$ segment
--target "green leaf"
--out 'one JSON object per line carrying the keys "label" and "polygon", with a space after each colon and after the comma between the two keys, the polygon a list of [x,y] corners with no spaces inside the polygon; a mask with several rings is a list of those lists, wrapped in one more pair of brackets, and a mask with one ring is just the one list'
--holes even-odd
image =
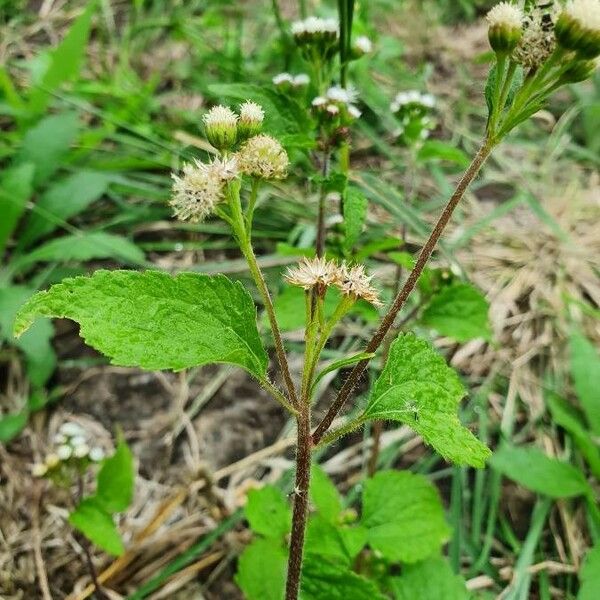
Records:
{"label": "green leaf", "polygon": [[95,259],[113,258],[125,262],[140,264],[145,261],[144,252],[133,243],[121,236],[100,232],[84,232],[73,235],[68,235],[53,239],[15,260],[17,270],[38,262],[65,262],[74,261],[83,262]]}
{"label": "green leaf", "polygon": [[90,32],[91,18],[97,2],[91,0],[86,9],[75,21],[59,46],[52,52],[49,66],[41,81],[40,86],[31,91],[29,105],[32,112],[42,112],[47,105],[51,95],[63,82],[77,78],[85,56],[85,51]]}
{"label": "green leaf", "polygon": [[360,236],[366,219],[368,202],[363,193],[355,187],[349,187],[343,197],[344,237],[343,248],[345,253],[350,253]]}
{"label": "green leaf", "polygon": [[253,531],[268,537],[283,539],[287,533],[291,530],[291,510],[285,497],[279,489],[270,485],[256,490],[251,490],[248,494],[248,499],[245,508],[245,515]]}
{"label": "green leaf", "polygon": [[33,187],[34,165],[29,163],[25,163],[10,168],[5,171],[0,181],[0,215],[2,215],[2,219],[0,219],[0,254],[3,252],[9,239],[17,225],[25,209],[27,203],[33,192]]}
{"label": "green leaf", "polygon": [[281,543],[272,538],[270,539],[258,539],[245,548],[238,561],[238,570],[234,580],[242,590],[247,600],[283,600],[286,577],[287,553]]}
{"label": "green leaf", "polygon": [[465,342],[473,339],[480,338],[490,341],[492,337],[492,331],[488,317],[489,309],[489,304],[480,291],[470,284],[462,283],[457,283],[443,288],[435,295],[425,310],[421,318],[423,325],[433,328],[440,334],[454,339],[459,342]]}
{"label": "green leaf", "polygon": [[100,548],[113,555],[119,555],[123,554],[124,550],[123,542],[111,516],[105,512],[94,498],[85,498],[80,502],[75,511],[70,514],[69,519],[69,523],[84,534],[87,538]]}
{"label": "green leaf", "polygon": [[426,140],[418,151],[417,158],[420,162],[424,162],[432,160],[442,160],[452,162],[464,167],[468,166],[470,162],[469,157],[461,149],[440,140]]}
{"label": "green leaf", "polygon": [[115,365],[140,367],[150,370],[168,369],[179,370],[209,363],[227,363],[241,366],[260,379],[265,376],[268,359],[256,327],[256,308],[250,296],[240,283],[234,283],[222,275],[210,276],[185,272],[174,276],[156,271],[137,272],[99,270],[89,277],[78,277],[67,279],[32,297],[20,310],[15,321],[15,335],[19,336],[30,327],[36,317],[43,316],[73,319],[80,324],[80,333],[87,343],[109,357]]}
{"label": "green leaf", "polygon": [[342,537],[340,529],[322,516],[318,514],[312,516],[309,520],[306,533],[305,556],[312,555],[327,559],[327,560],[350,567],[352,558],[346,546],[344,538]]}
{"label": "green leaf", "polygon": [[546,400],[552,414],[552,418],[555,423],[566,430],[572,437],[596,477],[600,480],[600,452],[585,428],[580,417],[572,406],[567,402],[555,394],[549,393]]}
{"label": "green leaf", "polygon": [[369,419],[387,419],[401,422],[411,427],[444,458],[456,464],[466,464],[476,467],[483,467],[491,451],[460,423],[457,412],[460,401],[466,392],[456,372],[446,365],[445,361],[427,341],[418,338],[413,334],[401,334],[392,344],[387,362],[375,384],[364,416]]}
{"label": "green leaf", "polygon": [[320,515],[330,522],[335,522],[338,518],[342,510],[342,501],[338,492],[335,486],[321,467],[315,464],[312,467],[309,495],[312,502]]}
{"label": "green leaf", "polygon": [[58,181],[49,186],[36,203],[34,208],[19,238],[19,248],[29,247],[33,242],[55,230],[61,224],[82,211],[106,192],[111,179],[109,174],[98,172],[81,170]]}
{"label": "green leaf", "polygon": [[121,435],[116,450],[113,455],[104,461],[97,477],[97,491],[95,497],[98,504],[108,513],[122,512],[129,506],[133,498],[135,473],[132,453]]}
{"label": "green leaf", "polygon": [[79,122],[77,114],[73,112],[65,112],[44,118],[32,128],[28,130],[23,140],[23,144],[17,156],[17,160],[21,163],[32,163],[35,167],[34,184],[46,183],[48,179],[59,167],[63,158],[68,151],[77,134]]}
{"label": "green leaf", "polygon": [[343,565],[333,564],[316,555],[308,555],[303,566],[300,600],[387,600],[380,592],[374,582],[359,575]]}
{"label": "green leaf", "polygon": [[554,498],[564,498],[588,494],[590,489],[584,477],[580,471],[571,465],[549,457],[540,450],[534,447],[515,447],[505,443],[496,451],[490,461],[492,467],[517,483],[535,492]]}
{"label": "green leaf", "polygon": [[600,596],[600,546],[596,546],[588,551],[583,565],[579,574],[581,585],[577,596],[577,600],[597,600]]}
{"label": "green leaf", "polygon": [[329,373],[352,365],[363,360],[367,360],[373,358],[376,354],[363,352],[349,357],[337,360],[331,363],[318,373],[310,389],[314,390],[320,381]]}
{"label": "green leaf", "polygon": [[411,563],[421,560],[439,551],[442,544],[448,540],[450,531],[445,521],[443,508],[437,489],[423,476],[404,471],[381,471],[365,483],[363,498],[363,511],[361,523],[368,531],[368,541],[371,547],[390,560]]}
{"label": "green leaf", "polygon": [[0,443],[6,443],[10,441],[15,437],[23,430],[27,423],[29,415],[29,410],[24,410],[20,412],[6,415],[0,417]]}
{"label": "green leaf", "polygon": [[569,344],[571,372],[577,395],[592,430],[596,435],[600,435],[600,357],[595,347],[583,334],[576,332],[570,337]]}
{"label": "green leaf", "polygon": [[396,600],[456,600],[469,600],[472,596],[467,589],[463,578],[459,575],[454,574],[447,561],[441,557],[433,557],[415,564],[403,566],[401,577],[394,577],[390,579],[390,586]]}
{"label": "green leaf", "polygon": [[25,356],[27,375],[35,388],[44,385],[55,369],[57,360],[51,342],[54,332],[53,327],[49,320],[44,319],[37,322],[19,339],[15,340],[12,335],[15,318],[20,306],[24,303],[34,294],[34,290],[21,286],[11,286],[0,290],[0,337],[17,346]]}

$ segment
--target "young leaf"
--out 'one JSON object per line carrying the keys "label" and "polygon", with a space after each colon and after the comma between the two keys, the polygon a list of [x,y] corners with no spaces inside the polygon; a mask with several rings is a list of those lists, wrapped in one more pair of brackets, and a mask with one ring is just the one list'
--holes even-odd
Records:
{"label": "young leaf", "polygon": [[365,414],[368,419],[386,419],[398,421],[408,425],[423,437],[440,455],[456,464],[466,464],[476,467],[483,467],[491,452],[469,430],[462,426],[457,415],[459,403],[466,392],[456,372],[445,364],[444,360],[427,341],[418,338],[413,334],[401,334],[392,344],[386,365],[375,383]]}
{"label": "young leaf", "polygon": [[0,221],[0,255],[4,250],[5,246],[18,223],[25,208],[26,204],[33,192],[33,187],[34,165],[29,163],[24,163],[7,169],[4,173],[0,181],[0,213],[3,217]]}
{"label": "young leaf", "polygon": [[46,316],[72,319],[80,324],[80,333],[87,343],[112,359],[112,364],[141,367],[150,370],[168,369],[177,370],[210,363],[228,363],[240,366],[259,378],[264,377],[268,360],[256,326],[256,309],[250,296],[240,283],[234,283],[222,275],[210,276],[185,272],[174,276],[156,271],[137,272],[98,270],[91,276],[66,279],[44,292],[36,293],[20,310],[15,321],[15,335],[19,336],[30,327],[37,316]]}
{"label": "young leaf", "polygon": [[309,492],[311,500],[319,514],[329,522],[335,522],[342,510],[342,502],[339,494],[335,486],[321,467],[315,464],[312,467],[310,488]]}
{"label": "young leaf", "polygon": [[281,540],[291,529],[291,510],[285,497],[281,491],[273,486],[269,485],[257,490],[251,490],[248,494],[248,499],[245,508],[245,515],[253,531],[268,537],[272,537]]}
{"label": "young leaf", "polygon": [[459,575],[454,574],[448,562],[443,557],[433,557],[411,565],[405,565],[402,570],[402,576],[390,578],[390,586],[396,600],[451,600],[468,600],[472,597],[467,589],[463,578]]}
{"label": "young leaf", "polygon": [[109,553],[117,556],[123,554],[124,548],[121,538],[112,518],[97,502],[95,498],[84,498],[69,516],[69,521],[71,525],[83,533],[89,540],[102,549]]}
{"label": "young leaf", "polygon": [[514,481],[527,488],[538,493],[554,498],[565,498],[589,493],[590,489],[584,477],[580,471],[571,465],[549,457],[540,450],[534,447],[515,447],[505,443],[494,454],[490,461],[492,467]]}
{"label": "young leaf", "polygon": [[423,476],[404,471],[381,471],[365,483],[363,498],[363,511],[361,523],[368,531],[367,538],[371,547],[378,551],[389,560],[411,563],[421,560],[439,551],[442,544],[448,539],[450,531],[445,521],[443,509],[437,489]]}
{"label": "young leaf", "polygon": [[465,342],[472,339],[481,338],[490,341],[492,336],[492,332],[488,317],[489,305],[484,296],[474,286],[464,283],[458,283],[443,288],[439,293],[435,295],[425,310],[421,318],[423,325],[434,329],[443,336],[451,337],[459,342]]}
{"label": "young leaf", "polygon": [[271,539],[258,539],[245,548],[238,561],[238,570],[234,580],[244,593],[244,597],[248,600],[283,600],[286,577],[287,553],[279,540]]}
{"label": "young leaf", "polygon": [[133,498],[135,474],[132,454],[126,443],[121,436],[115,453],[104,461],[97,477],[97,488],[95,499],[100,506],[108,513],[122,512],[129,506]]}
{"label": "young leaf", "polygon": [[577,596],[577,600],[597,600],[600,596],[600,546],[596,546],[587,552],[587,554],[579,575],[581,583],[581,587]]}
{"label": "young leaf", "polygon": [[343,205],[344,227],[345,236],[344,237],[343,248],[345,253],[350,253],[358,240],[362,230],[366,218],[368,201],[360,190],[353,187],[349,187],[344,195]]}
{"label": "young leaf", "polygon": [[596,435],[600,435],[600,357],[594,345],[581,333],[577,332],[570,337],[569,344],[572,377],[577,395],[592,430]]}

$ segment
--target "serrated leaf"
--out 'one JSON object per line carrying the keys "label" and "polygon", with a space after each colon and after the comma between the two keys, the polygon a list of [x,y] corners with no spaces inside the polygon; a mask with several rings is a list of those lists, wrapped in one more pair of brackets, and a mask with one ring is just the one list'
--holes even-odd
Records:
{"label": "serrated leaf", "polygon": [[387,600],[380,592],[374,582],[359,575],[343,565],[331,563],[318,556],[307,556],[303,566],[300,600]]}
{"label": "serrated leaf", "polygon": [[105,512],[94,498],[86,498],[80,502],[76,509],[69,516],[69,522],[74,527],[80,531],[91,541],[97,546],[109,553],[117,556],[123,554],[124,548],[120,535],[114,523],[112,516]]}
{"label": "serrated leaf", "polygon": [[286,577],[287,553],[280,542],[272,538],[270,539],[258,539],[245,548],[238,561],[238,569],[235,578],[236,583],[243,590],[246,600],[283,600]]}
{"label": "serrated leaf", "polygon": [[109,357],[114,365],[141,367],[150,370],[168,369],[179,370],[209,363],[227,363],[241,366],[259,378],[265,377],[268,359],[256,327],[256,308],[250,296],[240,283],[233,283],[223,275],[211,276],[192,273],[183,273],[173,276],[156,271],[137,272],[99,270],[91,276],[67,279],[32,297],[20,310],[15,321],[15,335],[19,336],[30,327],[36,317],[43,316],[73,319],[80,324],[80,334],[87,343]]}
{"label": "serrated leaf", "polygon": [[395,600],[438,600],[468,600],[472,597],[467,589],[463,578],[459,575],[454,574],[447,561],[441,557],[432,557],[420,562],[403,566],[401,576],[390,578],[390,584],[391,590],[394,595]]}
{"label": "serrated leaf", "polygon": [[310,498],[316,509],[323,518],[330,522],[336,521],[342,509],[342,500],[335,486],[321,467],[315,464],[312,467],[310,488],[309,491]]}
{"label": "serrated leaf", "polygon": [[269,485],[257,490],[251,490],[248,494],[247,503],[245,507],[245,515],[253,531],[268,537],[283,539],[286,534],[291,530],[291,510],[285,497],[281,491],[277,488]]}
{"label": "serrated leaf", "polygon": [[106,512],[111,513],[122,512],[129,506],[133,498],[135,476],[133,458],[131,451],[121,435],[115,453],[104,461],[98,473],[97,482],[96,501]]}
{"label": "serrated leaf", "polygon": [[373,388],[365,414],[367,419],[386,419],[402,422],[413,429],[444,458],[456,464],[465,464],[482,468],[492,452],[461,424],[457,414],[460,401],[466,392],[456,372],[446,365],[445,361],[427,341],[418,338],[413,334],[401,334],[392,344],[387,362]]}
{"label": "serrated leaf", "polygon": [[595,347],[583,334],[576,332],[570,337],[569,346],[571,373],[578,398],[585,413],[591,429],[596,435],[600,435],[600,357]]}
{"label": "serrated leaf", "polygon": [[73,112],[66,112],[46,117],[25,133],[22,146],[16,157],[17,161],[21,163],[31,163],[35,166],[34,181],[35,186],[48,181],[48,179],[59,167],[63,158],[68,151],[77,134],[79,123],[77,114]]}
{"label": "serrated leaf", "polygon": [[419,561],[439,551],[442,544],[448,539],[450,531],[445,521],[443,508],[437,489],[423,476],[404,471],[383,471],[366,481],[363,494],[363,508],[361,525],[367,529],[367,538],[371,547],[378,551],[389,560],[411,563]]}
{"label": "serrated leaf", "polygon": [[470,284],[462,283],[457,283],[441,289],[433,298],[425,309],[421,319],[423,325],[433,328],[440,334],[454,339],[459,342],[465,342],[473,339],[480,338],[490,341],[492,337],[492,332],[488,316],[489,310],[489,304],[480,291]]}
{"label": "serrated leaf", "polygon": [[540,450],[534,447],[515,447],[505,443],[496,451],[490,461],[491,466],[502,474],[523,486],[535,492],[554,498],[565,498],[588,494],[590,489],[585,478],[579,470],[569,464],[547,456]]}
{"label": "serrated leaf", "polygon": [[46,189],[37,202],[19,237],[19,247],[24,248],[53,231],[63,222],[78,214],[103,195],[106,191],[111,178],[109,174],[98,172],[82,170],[53,183]]}
{"label": "serrated leaf", "polygon": [[368,202],[363,193],[355,187],[349,187],[346,191],[343,197],[344,239],[343,246],[344,252],[350,253],[360,236],[366,219]]}
{"label": "serrated leaf", "polygon": [[375,353],[370,353],[362,352],[364,353],[359,353],[352,356],[334,361],[321,370],[315,378],[311,387],[311,391],[315,389],[319,382],[329,373],[352,365],[363,360],[368,360],[374,357]]}
{"label": "serrated leaf", "polygon": [[583,565],[579,574],[581,585],[577,596],[577,600],[597,600],[600,596],[600,546],[597,546],[588,551]]}
{"label": "serrated leaf", "polygon": [[0,181],[0,215],[2,215],[2,219],[0,219],[0,253],[2,253],[10,237],[17,225],[25,209],[26,204],[33,192],[33,187],[34,165],[30,163],[25,163],[9,168],[4,172]]}

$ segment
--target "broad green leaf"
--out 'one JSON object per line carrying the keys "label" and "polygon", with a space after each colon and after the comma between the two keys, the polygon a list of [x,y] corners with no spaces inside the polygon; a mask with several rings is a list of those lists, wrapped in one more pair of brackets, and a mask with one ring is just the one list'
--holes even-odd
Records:
{"label": "broad green leaf", "polygon": [[268,360],[256,327],[256,308],[250,296],[240,283],[234,283],[222,275],[212,276],[184,272],[175,276],[155,271],[138,272],[99,270],[91,276],[67,279],[32,297],[20,310],[15,321],[15,335],[19,336],[40,316],[72,319],[80,324],[80,333],[87,343],[109,357],[115,365],[140,367],[150,370],[168,369],[179,370],[209,363],[227,363],[241,366],[259,378],[264,378]]}
{"label": "broad green leaf", "polygon": [[417,157],[420,162],[425,162],[431,160],[441,160],[453,162],[463,167],[467,167],[470,161],[468,156],[461,149],[440,140],[426,140],[418,151]]}
{"label": "broad green leaf", "polygon": [[579,470],[569,464],[547,456],[540,450],[534,447],[515,447],[505,443],[495,452],[490,461],[492,467],[517,483],[535,492],[554,498],[564,498],[588,494],[590,490],[585,478]]}
{"label": "broad green leaf", "polygon": [[58,181],[49,186],[36,203],[19,238],[19,247],[23,248],[28,246],[38,239],[50,233],[70,218],[78,214],[103,195],[106,191],[111,178],[109,174],[98,172],[81,170]]}
{"label": "broad green leaf", "polygon": [[79,122],[77,114],[73,112],[65,112],[49,116],[43,119],[32,128],[28,130],[23,140],[23,144],[17,156],[17,160],[22,163],[32,163],[35,167],[34,182],[36,186],[42,183],[47,183],[49,178],[59,167],[63,158],[68,151],[77,134]]}
{"label": "broad green leaf", "polygon": [[279,540],[271,539],[257,539],[245,548],[238,561],[238,569],[234,580],[244,593],[245,600],[282,600],[284,596],[287,566],[287,553]]}
{"label": "broad green leaf", "polygon": [[405,471],[381,471],[372,478],[366,481],[363,494],[363,509],[361,523],[368,531],[367,538],[371,547],[390,560],[411,563],[419,561],[439,551],[441,545],[449,539],[450,530],[445,521],[443,508],[437,489],[424,476]]}
{"label": "broad green leaf", "polygon": [[300,600],[387,600],[380,592],[374,582],[359,575],[343,565],[332,563],[316,555],[308,555],[305,560],[303,567]]}
{"label": "broad green leaf", "polygon": [[10,441],[15,437],[23,430],[27,423],[29,415],[29,410],[24,410],[18,413],[17,413],[0,416],[0,443],[6,443]]}
{"label": "broad green leaf", "polygon": [[314,390],[320,381],[329,373],[355,364],[363,360],[367,360],[372,358],[376,355],[373,353],[359,353],[352,356],[334,361],[328,365],[321,371],[318,374],[315,378],[310,390]]}
{"label": "broad green leaf", "polygon": [[25,209],[27,203],[33,192],[33,187],[34,165],[29,163],[25,163],[9,168],[4,172],[0,182],[0,214],[2,217],[0,220],[0,254],[3,252],[10,237],[17,225]]}
{"label": "broad green leaf", "polygon": [[343,205],[344,227],[345,232],[343,246],[345,252],[350,253],[358,240],[363,228],[366,218],[368,201],[361,191],[353,187],[349,187],[344,195]]}
{"label": "broad green leaf", "polygon": [[53,327],[49,320],[44,319],[37,322],[19,339],[15,340],[12,334],[16,314],[21,306],[34,294],[34,290],[21,286],[11,286],[0,290],[0,337],[18,347],[25,356],[27,374],[32,384],[36,387],[44,385],[56,367],[56,356],[51,343],[54,332]]}
{"label": "broad green leaf", "polygon": [[314,514],[309,519],[306,536],[305,554],[310,555],[324,557],[328,560],[340,564],[350,566],[358,554],[367,544],[368,532],[364,527],[359,525],[353,526],[335,524],[319,514]]}
{"label": "broad green leaf", "polygon": [[597,546],[588,551],[583,565],[579,574],[581,585],[577,596],[577,600],[597,600],[600,596],[600,546]]}
{"label": "broad green leaf", "polygon": [[31,94],[29,103],[31,112],[42,112],[48,103],[51,93],[57,89],[59,85],[66,81],[73,79],[78,75],[85,56],[85,52],[90,31],[91,19],[96,3],[92,0],[82,14],[78,17],[61,43],[52,53],[49,66],[41,81],[40,87],[34,88]]}
{"label": "broad green leaf", "polygon": [[16,268],[21,269],[37,262],[61,262],[76,261],[83,262],[95,259],[113,258],[125,262],[139,264],[145,261],[144,253],[132,242],[121,236],[100,232],[83,232],[78,234],[68,235],[53,239],[20,257],[16,259]]}
{"label": "broad green leaf", "polygon": [[390,578],[390,586],[396,600],[468,600],[472,597],[466,587],[464,579],[459,575],[454,574],[448,562],[443,557],[432,557],[420,562],[403,566],[401,576]]}
{"label": "broad green leaf", "polygon": [[418,338],[413,334],[402,334],[392,343],[387,363],[375,384],[365,414],[367,419],[386,419],[402,422],[413,429],[444,458],[456,464],[466,464],[476,467],[483,467],[491,451],[460,423],[457,413],[460,401],[466,392],[456,372],[446,365],[445,361],[427,341]]}
{"label": "broad green leaf", "polygon": [[251,490],[248,494],[247,503],[245,507],[245,515],[253,531],[268,537],[278,538],[280,541],[291,529],[291,510],[285,497],[279,489],[270,485],[256,490]]}
{"label": "broad green leaf", "polygon": [[577,332],[571,336],[569,342],[571,373],[577,395],[592,430],[596,435],[600,435],[600,357],[594,345],[581,333]]}
{"label": "broad green leaf", "polygon": [[135,476],[133,458],[131,451],[121,435],[115,453],[104,461],[97,477],[97,489],[95,497],[98,504],[108,513],[122,512],[129,506],[133,498]]}
{"label": "broad green leaf", "polygon": [[70,524],[80,531],[91,541],[100,548],[113,555],[121,555],[124,551],[124,547],[119,533],[114,523],[112,516],[105,512],[94,498],[85,498],[80,502],[75,511],[70,514],[69,519]]}
{"label": "broad green leaf", "polygon": [[454,339],[459,342],[465,342],[478,337],[490,341],[492,336],[492,332],[488,317],[489,305],[484,296],[472,285],[464,283],[458,283],[443,288],[433,298],[426,308],[421,318],[423,325],[433,328],[440,334]]}
{"label": "broad green leaf", "polygon": [[310,498],[316,509],[327,521],[333,522],[337,520],[342,509],[342,501],[338,492],[335,486],[321,467],[314,463],[312,467],[310,488],[309,492]]}
{"label": "broad green leaf", "polygon": [[567,402],[555,394],[549,393],[546,400],[551,412],[554,423],[564,428],[572,437],[596,477],[600,480],[600,451],[590,436],[589,432],[585,428],[580,417],[572,406]]}

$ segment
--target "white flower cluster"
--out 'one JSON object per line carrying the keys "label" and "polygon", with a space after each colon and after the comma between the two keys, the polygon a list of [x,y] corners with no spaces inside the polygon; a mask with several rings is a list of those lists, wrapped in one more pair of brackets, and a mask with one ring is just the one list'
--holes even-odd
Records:
{"label": "white flower cluster", "polygon": [[394,113],[399,112],[403,107],[410,106],[417,106],[432,110],[436,105],[436,98],[431,94],[425,93],[415,90],[410,90],[412,91],[401,92],[396,95],[390,106],[390,110]]}
{"label": "white flower cluster", "polygon": [[336,117],[342,113],[346,114],[353,119],[358,119],[362,113],[354,104],[358,99],[358,92],[354,87],[350,86],[346,88],[339,86],[334,86],[329,88],[324,96],[318,96],[313,99],[312,104],[313,108],[332,117]]}
{"label": "white flower cluster", "polygon": [[355,39],[353,43],[353,47],[358,54],[362,55],[371,53],[373,49],[373,45],[371,41],[368,37],[364,36],[360,36]]}
{"label": "white flower cluster", "polygon": [[273,77],[272,81],[275,86],[282,87],[288,87],[299,88],[308,85],[310,82],[310,78],[307,74],[303,73],[294,76],[287,72],[283,72]]}
{"label": "white flower cluster", "polygon": [[76,423],[70,422],[63,423],[54,438],[55,449],[52,453],[47,454],[43,463],[36,463],[32,468],[32,474],[37,477],[42,477],[64,464],[68,464],[77,465],[88,461],[95,462],[101,462],[104,458],[104,451],[99,447],[94,447],[90,448],[86,431]]}
{"label": "white flower cluster", "polygon": [[337,37],[339,26],[338,21],[333,18],[321,18],[312,16],[302,20],[293,22],[291,28],[292,34],[297,37],[301,36],[317,34],[335,34]]}

